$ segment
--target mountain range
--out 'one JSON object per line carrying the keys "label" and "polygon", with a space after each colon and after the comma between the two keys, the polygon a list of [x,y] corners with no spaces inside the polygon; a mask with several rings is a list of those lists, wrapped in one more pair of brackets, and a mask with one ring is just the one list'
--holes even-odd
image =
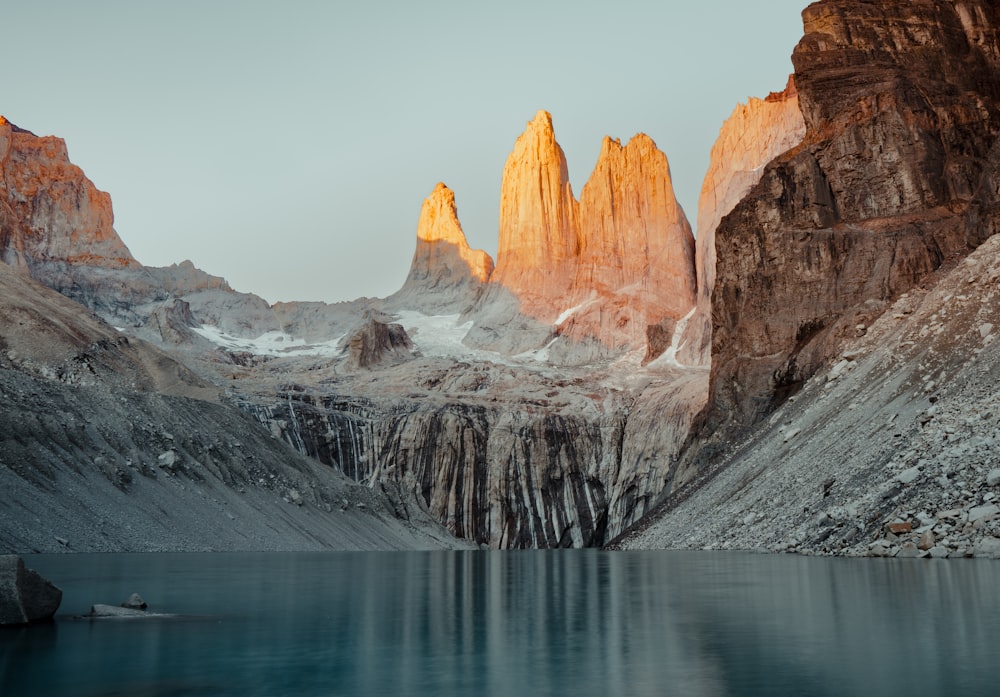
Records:
{"label": "mountain range", "polygon": [[983,1],[947,3],[822,0],[803,10],[803,31],[784,90],[738,106],[720,130],[701,192],[696,236],[674,195],[668,158],[647,135],[604,139],[591,177],[575,196],[550,113],[538,111],[514,143],[502,174],[497,260],[467,244],[453,191],[439,182],[421,207],[412,266],[399,291],[384,299],[268,304],[185,262],[164,269],[142,266],[113,229],[111,202],[69,160],[65,144],[0,121],[0,374],[5,401],[0,413],[0,479],[12,494],[0,507],[0,546],[15,551],[71,549],[226,549],[485,545],[496,548],[583,546],[748,548],[851,555],[999,556],[1000,466],[994,446],[1000,435],[994,326],[999,328],[995,231],[1000,214],[1000,10]]}

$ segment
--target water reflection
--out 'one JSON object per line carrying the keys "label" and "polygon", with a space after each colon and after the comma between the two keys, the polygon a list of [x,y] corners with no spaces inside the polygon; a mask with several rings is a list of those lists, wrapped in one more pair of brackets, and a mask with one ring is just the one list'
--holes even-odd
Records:
{"label": "water reflection", "polygon": [[847,560],[709,553],[562,551],[542,552],[389,553],[172,555],[71,555],[33,558],[28,563],[63,586],[66,613],[84,613],[93,602],[116,602],[139,590],[154,609],[184,614],[180,619],[133,622],[60,620],[48,628],[0,632],[0,694],[297,695],[889,695],[994,694],[1000,671],[991,648],[1000,628],[1000,564],[979,561]]}

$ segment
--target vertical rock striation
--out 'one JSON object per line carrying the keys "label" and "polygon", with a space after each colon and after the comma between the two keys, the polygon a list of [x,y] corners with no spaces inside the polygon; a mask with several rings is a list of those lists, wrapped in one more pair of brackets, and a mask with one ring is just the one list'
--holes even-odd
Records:
{"label": "vertical rock striation", "polygon": [[794,50],[795,81],[806,129],[802,145],[770,162],[759,182],[716,229],[717,266],[714,286],[710,428],[730,419],[745,424],[757,419],[817,369],[843,337],[859,331],[892,300],[952,256],[964,254],[982,239],[982,231],[967,228],[971,219],[990,221],[993,208],[974,202],[990,175],[990,152],[1000,128],[1000,40],[1000,7],[986,1],[869,3],[855,0],[828,0],[811,4],[803,13],[805,35]]}
{"label": "vertical rock striation", "polygon": [[694,241],[689,224],[674,194],[667,158],[649,136],[639,133],[623,147],[620,142],[605,136],[596,166],[580,195],[580,247],[576,272],[568,299],[569,307],[579,307],[560,327],[561,333],[580,338],[595,336],[605,341],[635,347],[645,344],[649,326],[680,319],[694,304],[695,277],[694,264]]}

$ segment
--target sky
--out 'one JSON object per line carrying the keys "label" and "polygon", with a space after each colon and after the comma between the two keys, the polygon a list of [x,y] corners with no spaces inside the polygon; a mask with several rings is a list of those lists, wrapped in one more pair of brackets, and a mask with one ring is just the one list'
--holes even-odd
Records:
{"label": "sky", "polygon": [[790,54],[802,33],[800,14],[807,0],[677,2],[673,0],[424,2],[123,1],[34,0],[5,6],[0,114],[24,129],[65,139],[72,159],[100,189],[112,194],[116,229],[139,262],[158,267],[185,260],[271,302],[298,300],[335,301],[390,294],[402,285],[411,261],[421,203],[440,180],[455,191],[458,214],[471,246],[496,255],[501,174],[514,141],[539,108],[552,112],[556,136],[566,155],[574,193],[578,196],[596,161],[604,134],[626,141],[638,131],[650,135],[669,158],[676,193],[694,228],[698,194],[718,128],[738,103],[782,89],[791,70]]}

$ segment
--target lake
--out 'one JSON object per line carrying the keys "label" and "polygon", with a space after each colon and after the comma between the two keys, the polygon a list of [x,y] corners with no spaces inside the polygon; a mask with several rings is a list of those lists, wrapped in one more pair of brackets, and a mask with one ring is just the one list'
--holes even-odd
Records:
{"label": "lake", "polygon": [[[1000,695],[1000,563],[980,560],[871,560],[707,552],[522,551],[518,552],[130,554],[25,556],[25,562],[64,589],[63,605],[53,625],[0,631],[0,695],[13,696],[355,695],[602,696],[854,695],[858,696]],[[179,617],[135,620],[77,620],[94,603],[118,604],[137,591],[154,610]]]}

